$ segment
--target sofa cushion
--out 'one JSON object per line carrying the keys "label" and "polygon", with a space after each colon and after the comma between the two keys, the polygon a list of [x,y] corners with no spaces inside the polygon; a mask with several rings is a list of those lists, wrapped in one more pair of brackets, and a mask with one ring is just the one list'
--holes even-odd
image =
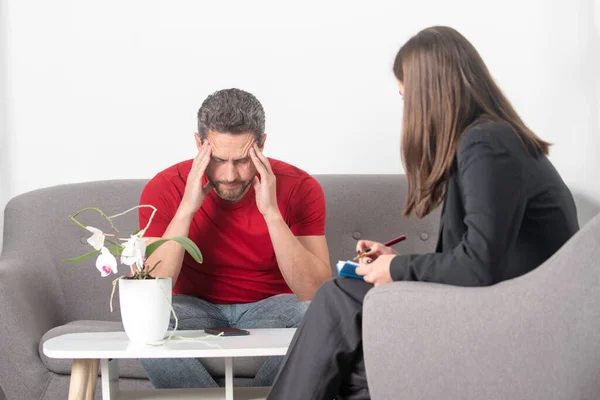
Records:
{"label": "sofa cushion", "polygon": [[[51,371],[60,374],[70,374],[71,368],[71,360],[50,358],[43,353],[43,343],[50,339],[64,334],[84,332],[106,332],[123,331],[121,322],[80,320],[71,322],[61,326],[56,327],[48,331],[42,338],[39,345],[39,354],[45,366]],[[253,378],[264,360],[262,357],[244,357],[233,359],[234,377]],[[138,359],[124,359],[119,361],[119,376],[126,378],[147,378],[146,374]],[[217,378],[217,383],[224,375],[224,360],[221,358],[208,358],[202,359],[202,363],[213,377]]]}

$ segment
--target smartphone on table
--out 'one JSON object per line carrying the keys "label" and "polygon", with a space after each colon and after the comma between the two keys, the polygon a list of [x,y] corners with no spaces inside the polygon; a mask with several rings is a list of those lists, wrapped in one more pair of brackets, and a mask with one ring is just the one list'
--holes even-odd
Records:
{"label": "smartphone on table", "polygon": [[203,331],[208,334],[214,335],[231,336],[238,336],[249,335],[250,332],[246,330],[236,328],[228,327],[225,327],[221,328],[207,328]]}

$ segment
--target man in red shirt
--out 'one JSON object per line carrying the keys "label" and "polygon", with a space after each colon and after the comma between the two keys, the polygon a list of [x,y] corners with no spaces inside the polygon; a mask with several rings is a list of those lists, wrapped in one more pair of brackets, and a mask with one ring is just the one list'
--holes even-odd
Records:
{"label": "man in red shirt", "polygon": [[[238,89],[226,89],[214,93],[205,100],[198,111],[198,132],[194,135],[198,154],[194,159],[181,162],[161,171],[147,184],[142,193],[140,203],[154,205],[157,211],[146,234],[149,243],[162,237],[187,236],[197,244],[203,254],[203,264],[198,264],[177,242],[167,242],[156,250],[148,260],[149,266],[161,261],[153,273],[155,277],[171,277],[173,282],[173,304],[181,330],[221,327],[252,328],[289,328],[298,326],[311,299],[320,285],[331,276],[328,248],[324,234],[326,211],[323,190],[317,181],[307,173],[287,163],[265,157],[262,153],[265,142],[265,114],[259,101],[251,94]],[[198,359],[141,359],[152,385],[158,388],[193,387],[217,387],[216,383]],[[253,386],[271,386],[283,357],[266,358],[253,380]],[[140,226],[145,226],[150,216],[147,207],[139,211]]]}

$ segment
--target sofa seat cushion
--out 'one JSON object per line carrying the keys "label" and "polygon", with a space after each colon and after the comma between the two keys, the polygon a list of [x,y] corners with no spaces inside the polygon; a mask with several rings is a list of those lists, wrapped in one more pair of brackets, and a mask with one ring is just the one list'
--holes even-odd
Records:
{"label": "sofa seat cushion", "polygon": [[[60,374],[70,374],[72,361],[68,359],[59,359],[47,357],[43,352],[43,343],[51,338],[70,333],[89,332],[106,332],[123,331],[121,322],[104,321],[78,320],[70,322],[64,325],[56,327],[48,331],[42,338],[39,345],[39,353],[43,363],[50,371]],[[233,359],[233,369],[235,377],[249,378],[253,378],[265,359],[261,357],[242,357]],[[123,359],[118,361],[119,369],[119,376],[126,378],[148,378],[138,359]],[[221,378],[225,376],[224,359],[220,358],[206,358],[201,361],[211,375],[216,378]]]}

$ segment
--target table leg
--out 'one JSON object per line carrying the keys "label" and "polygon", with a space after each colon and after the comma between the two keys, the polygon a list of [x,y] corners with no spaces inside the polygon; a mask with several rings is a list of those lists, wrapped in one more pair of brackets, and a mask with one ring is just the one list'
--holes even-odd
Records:
{"label": "table leg", "polygon": [[118,395],[119,389],[119,384],[118,359],[102,359],[100,363],[102,379],[102,400],[116,400]]}
{"label": "table leg", "polygon": [[93,400],[95,396],[96,385],[98,374],[98,359],[74,359],[72,365],[68,400]]}
{"label": "table leg", "polygon": [[233,374],[232,357],[226,357],[225,360],[225,400],[233,400]]}

